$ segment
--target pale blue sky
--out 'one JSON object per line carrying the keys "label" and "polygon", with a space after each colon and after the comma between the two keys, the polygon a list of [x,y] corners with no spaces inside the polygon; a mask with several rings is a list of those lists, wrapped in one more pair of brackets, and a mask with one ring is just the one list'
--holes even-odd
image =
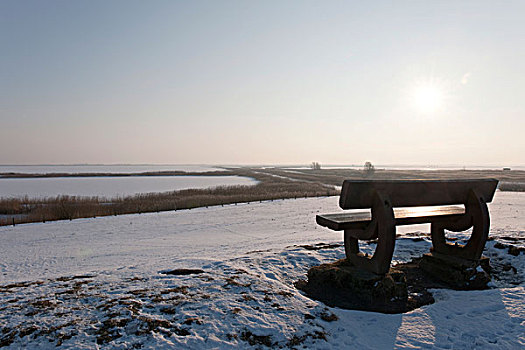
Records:
{"label": "pale blue sky", "polygon": [[[461,165],[525,165],[525,26],[523,1],[259,1],[0,1],[0,164],[56,163],[133,163],[296,164],[317,161],[323,164],[360,164],[369,159],[376,164]],[[439,99],[430,111],[427,102],[417,101],[418,92],[431,85]]]}

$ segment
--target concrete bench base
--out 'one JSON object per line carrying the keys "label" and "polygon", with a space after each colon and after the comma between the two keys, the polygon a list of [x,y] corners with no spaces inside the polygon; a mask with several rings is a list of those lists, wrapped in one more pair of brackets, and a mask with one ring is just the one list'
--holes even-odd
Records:
{"label": "concrete bench base", "polygon": [[469,290],[486,289],[488,283],[491,279],[489,273],[490,271],[489,258],[483,257],[478,260],[465,259],[433,252],[424,254],[419,264],[420,267],[425,273],[438,280],[444,282],[452,288],[462,290]]}

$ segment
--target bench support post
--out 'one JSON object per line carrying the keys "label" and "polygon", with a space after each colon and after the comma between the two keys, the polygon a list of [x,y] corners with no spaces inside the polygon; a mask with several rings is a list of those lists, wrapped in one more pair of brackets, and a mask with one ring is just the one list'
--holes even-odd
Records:
{"label": "bench support post", "polygon": [[[489,233],[490,219],[486,202],[482,196],[471,190],[469,194],[468,200],[465,205],[466,213],[461,219],[455,222],[433,222],[431,225],[432,251],[444,254],[472,260],[480,260]],[[451,244],[446,242],[444,230],[457,232],[466,230],[472,226],[472,233],[470,238],[466,245]]]}
{"label": "bench support post", "polygon": [[[384,274],[389,271],[390,265],[394,250],[396,234],[394,213],[390,199],[378,192],[374,194],[374,201],[372,207],[372,221],[369,228],[362,230],[344,230],[344,236],[345,252],[347,257],[355,266],[377,274]],[[358,237],[365,237],[370,238],[378,238],[377,247],[372,257],[366,256],[359,251]],[[373,230],[372,234],[369,233]]]}

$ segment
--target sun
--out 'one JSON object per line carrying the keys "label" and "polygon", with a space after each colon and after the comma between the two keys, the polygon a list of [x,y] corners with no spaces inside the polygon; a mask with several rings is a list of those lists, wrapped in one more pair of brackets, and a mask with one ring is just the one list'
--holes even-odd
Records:
{"label": "sun", "polygon": [[435,113],[440,110],[443,106],[444,98],[444,92],[442,88],[435,84],[429,83],[421,84],[415,87],[412,92],[411,97],[413,107],[419,112],[425,114],[430,114]]}

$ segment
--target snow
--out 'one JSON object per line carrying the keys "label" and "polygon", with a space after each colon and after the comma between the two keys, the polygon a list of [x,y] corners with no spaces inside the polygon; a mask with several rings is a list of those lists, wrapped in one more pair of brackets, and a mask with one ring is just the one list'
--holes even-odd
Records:
{"label": "snow", "polygon": [[73,177],[47,178],[0,178],[0,197],[7,197],[54,197],[60,195],[113,197],[155,192],[163,192],[194,188],[198,189],[222,186],[245,185],[254,185],[258,182],[251,178],[236,176],[133,176],[129,177],[95,177],[77,178]]}
{"label": "snow", "polygon": [[[307,298],[294,288],[293,282],[304,277],[309,267],[342,258],[341,234],[315,225],[315,214],[337,211],[338,197],[300,199],[213,207],[179,211],[32,224],[0,228],[2,243],[0,247],[0,343],[5,340],[8,348],[56,348],[57,343],[66,348],[239,348],[283,347],[333,349],[345,348],[376,349],[401,348],[519,349],[525,347],[525,254],[511,255],[497,244],[523,246],[524,233],[525,194],[498,192],[491,206],[491,238],[484,253],[491,258],[491,264],[502,271],[493,280],[491,289],[482,291],[432,290],[436,303],[403,314],[393,315],[331,308]],[[426,225],[400,227],[394,262],[407,261],[428,251],[431,246]],[[164,271],[189,268],[202,269],[204,273],[189,275],[165,275]],[[323,242],[337,245],[319,245],[317,251],[303,247]],[[373,246],[363,245],[364,251],[372,251]],[[456,234],[460,241],[469,235]]]}

